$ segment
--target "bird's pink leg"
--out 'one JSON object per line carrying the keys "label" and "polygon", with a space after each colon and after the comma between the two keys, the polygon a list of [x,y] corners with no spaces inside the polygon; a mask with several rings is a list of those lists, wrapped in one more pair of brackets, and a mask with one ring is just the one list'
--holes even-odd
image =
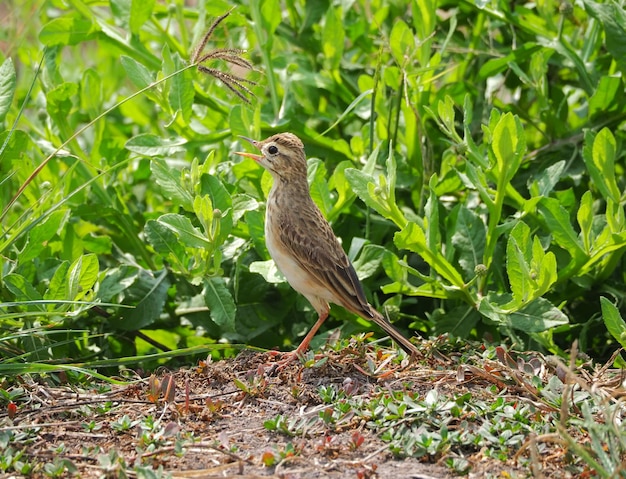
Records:
{"label": "bird's pink leg", "polygon": [[319,316],[317,321],[310,330],[297,348],[296,350],[284,354],[281,360],[277,361],[272,369],[272,372],[280,371],[289,364],[305,354],[308,348],[310,342],[329,315],[329,309],[327,305],[325,307],[318,311]]}
{"label": "bird's pink leg", "polygon": [[317,321],[307,334],[298,347],[293,353],[296,357],[301,356],[307,351],[310,342],[326,319],[328,318],[329,311],[327,310],[320,312],[320,313]]}

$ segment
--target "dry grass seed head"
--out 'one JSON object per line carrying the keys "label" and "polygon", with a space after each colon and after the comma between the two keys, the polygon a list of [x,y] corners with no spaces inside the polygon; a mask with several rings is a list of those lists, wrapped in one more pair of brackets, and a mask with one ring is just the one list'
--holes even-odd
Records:
{"label": "dry grass seed head", "polygon": [[217,49],[203,53],[211,36],[219,24],[228,17],[234,8],[219,17],[212,23],[207,32],[193,52],[192,57],[192,63],[195,64],[200,72],[207,74],[219,80],[229,89],[245,102],[250,104],[250,100],[245,95],[255,96],[252,92],[245,84],[252,85],[256,85],[256,82],[228,72],[225,72],[203,65],[203,63],[213,60],[220,59],[239,67],[254,70],[253,66],[247,59],[240,57],[246,50],[233,48]]}

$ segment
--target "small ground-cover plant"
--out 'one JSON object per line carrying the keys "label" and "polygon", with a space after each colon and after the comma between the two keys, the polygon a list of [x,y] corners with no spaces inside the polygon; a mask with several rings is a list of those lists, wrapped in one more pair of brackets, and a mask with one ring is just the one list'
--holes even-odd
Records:
{"label": "small ground-cover plant", "polygon": [[[435,460],[462,474],[472,469],[468,458],[482,457],[536,471],[565,467],[574,474],[598,471],[601,477],[621,477],[623,461],[626,456],[626,436],[621,425],[626,409],[617,396],[621,391],[619,370],[607,374],[607,367],[570,366],[535,353],[521,354],[490,348],[479,355],[467,348],[465,354],[457,354],[457,370],[437,367],[431,370],[419,368],[403,376],[402,383],[396,378],[388,378],[394,386],[387,384],[365,386],[361,394],[346,394],[340,385],[326,385],[318,389],[320,405],[298,416],[290,417],[279,415],[265,422],[266,430],[292,437],[323,438],[329,448],[335,435],[352,428],[363,427],[387,442],[390,450],[399,457],[409,456],[431,461]],[[549,450],[550,462],[544,462],[541,453]],[[354,429],[355,441],[361,436],[360,430]]]}

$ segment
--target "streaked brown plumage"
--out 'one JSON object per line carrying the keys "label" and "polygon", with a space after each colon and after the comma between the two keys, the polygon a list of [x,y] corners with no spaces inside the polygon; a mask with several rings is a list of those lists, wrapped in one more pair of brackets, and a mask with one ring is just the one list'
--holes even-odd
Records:
{"label": "streaked brown plumage", "polygon": [[329,224],[311,198],[307,178],[307,164],[303,144],[299,138],[290,133],[281,133],[260,142],[244,137],[263,154],[237,153],[255,160],[272,174],[274,182],[268,197],[265,228],[266,244],[271,256],[292,287],[306,297],[319,315],[318,320],[295,351],[298,356],[306,351],[311,340],[329,314],[329,303],[337,304],[365,319],[374,321],[384,330],[410,355],[418,354],[417,348],[397,330],[375,309],[366,300],[362,286],[353,267]]}

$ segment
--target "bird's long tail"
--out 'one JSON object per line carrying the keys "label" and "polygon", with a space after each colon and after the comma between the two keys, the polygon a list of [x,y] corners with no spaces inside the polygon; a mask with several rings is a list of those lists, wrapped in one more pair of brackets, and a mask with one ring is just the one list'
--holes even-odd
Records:
{"label": "bird's long tail", "polygon": [[417,357],[419,354],[419,350],[385,318],[379,312],[372,308],[371,307],[372,316],[372,320],[377,324],[408,354],[412,357]]}

